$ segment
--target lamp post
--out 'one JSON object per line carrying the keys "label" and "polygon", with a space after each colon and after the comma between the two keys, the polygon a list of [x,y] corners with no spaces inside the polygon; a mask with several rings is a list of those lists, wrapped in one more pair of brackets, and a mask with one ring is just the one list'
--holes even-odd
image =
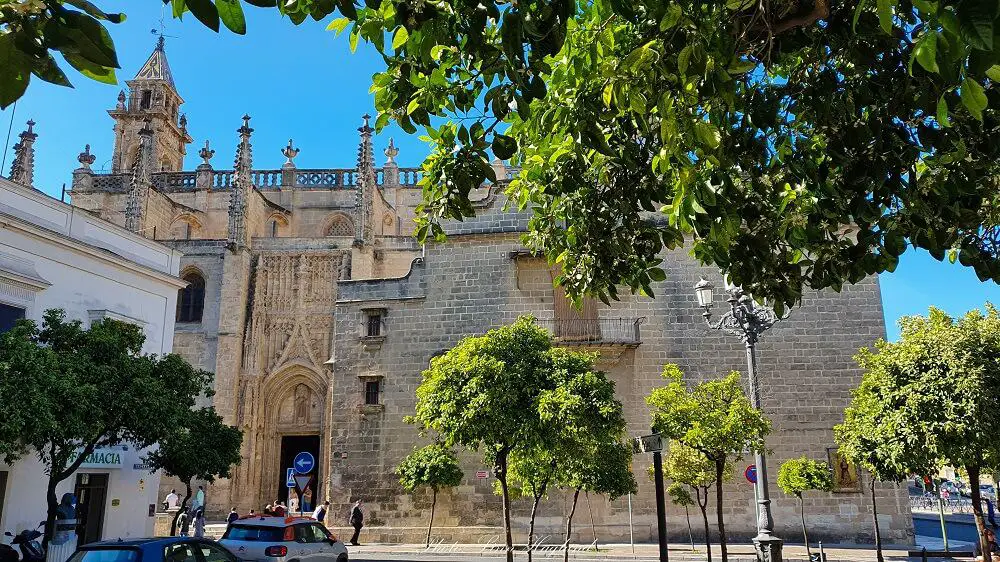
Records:
{"label": "lamp post", "polygon": [[[740,288],[726,283],[727,301],[731,307],[715,324],[711,320],[711,309],[714,303],[714,286],[703,278],[694,287],[699,306],[704,309],[703,316],[707,325],[712,329],[738,336],[745,344],[751,403],[756,410],[762,410],[760,390],[757,374],[755,345],[762,334],[780,319],[771,309],[756,306],[751,297]],[[782,562],[782,540],[773,534],[774,526],[769,497],[766,458],[763,450],[755,451],[755,461],[757,473],[755,488],[757,499],[757,536],[753,539],[757,560],[761,562]]]}

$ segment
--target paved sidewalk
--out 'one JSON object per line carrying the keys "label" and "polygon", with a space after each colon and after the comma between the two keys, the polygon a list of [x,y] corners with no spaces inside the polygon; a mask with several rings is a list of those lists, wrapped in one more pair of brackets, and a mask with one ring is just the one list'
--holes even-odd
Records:
{"label": "paved sidewalk", "polygon": [[[432,562],[469,558],[494,560],[503,558],[502,546],[462,544],[458,545],[433,545],[428,549],[421,545],[386,545],[374,544],[349,547],[352,559],[405,560],[417,559]],[[658,556],[658,547],[652,544],[636,544],[634,554],[631,546],[627,544],[601,544],[598,551],[590,550],[583,546],[571,547],[570,559],[580,562],[602,560],[656,560]],[[875,562],[876,556],[874,549],[843,546],[823,547],[828,562]],[[697,552],[692,553],[689,544],[670,544],[669,560],[682,562],[705,561],[706,557],[703,545],[696,545]],[[755,562],[752,546],[740,543],[729,545],[729,562]],[[808,562],[804,546],[787,545],[784,550],[784,562]],[[901,561],[910,560],[907,547],[890,547],[883,550],[886,561]],[[533,555],[540,560],[562,559],[563,554],[561,548],[554,547],[537,552]],[[712,545],[713,560],[719,560],[719,545]],[[526,560],[526,553],[522,550],[514,554],[517,560]],[[813,549],[815,555],[819,549]]]}

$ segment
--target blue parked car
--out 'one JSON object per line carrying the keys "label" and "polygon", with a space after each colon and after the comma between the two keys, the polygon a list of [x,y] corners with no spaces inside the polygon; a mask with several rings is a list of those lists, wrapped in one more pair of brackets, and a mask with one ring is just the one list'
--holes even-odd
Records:
{"label": "blue parked car", "polygon": [[80,546],[67,562],[238,562],[238,558],[225,548],[211,539],[187,537],[165,537],[127,540],[114,540],[92,543]]}

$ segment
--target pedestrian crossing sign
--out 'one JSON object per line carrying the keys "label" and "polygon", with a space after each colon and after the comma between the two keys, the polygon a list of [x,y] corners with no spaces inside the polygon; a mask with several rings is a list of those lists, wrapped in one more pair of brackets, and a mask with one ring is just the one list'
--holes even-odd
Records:
{"label": "pedestrian crossing sign", "polygon": [[286,487],[291,488],[296,488],[296,483],[294,477],[295,472],[293,468],[287,468],[286,477]]}

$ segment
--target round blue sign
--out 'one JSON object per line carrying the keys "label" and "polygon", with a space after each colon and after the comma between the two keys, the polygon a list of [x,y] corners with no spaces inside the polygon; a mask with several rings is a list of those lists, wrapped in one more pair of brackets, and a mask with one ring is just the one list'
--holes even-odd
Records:
{"label": "round blue sign", "polygon": [[313,471],[315,464],[315,458],[310,452],[300,452],[295,457],[293,463],[293,467],[296,473],[303,474],[307,474]]}
{"label": "round blue sign", "polygon": [[752,484],[757,484],[757,471],[755,465],[751,465],[746,468],[745,472],[745,476],[746,480]]}

